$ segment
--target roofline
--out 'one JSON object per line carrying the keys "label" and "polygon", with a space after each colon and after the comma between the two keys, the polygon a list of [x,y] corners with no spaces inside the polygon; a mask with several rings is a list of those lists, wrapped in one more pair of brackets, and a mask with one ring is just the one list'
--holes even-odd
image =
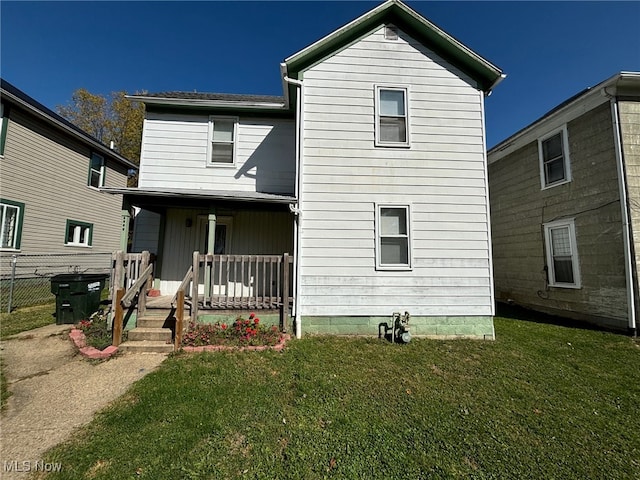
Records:
{"label": "roofline", "polygon": [[173,106],[223,108],[246,109],[255,110],[280,111],[287,110],[288,106],[286,102],[261,102],[239,101],[200,99],[189,99],[158,97],[151,97],[139,95],[125,95],[127,99],[147,104]]}
{"label": "roofline", "polygon": [[102,187],[98,190],[105,193],[114,194],[134,195],[146,197],[171,198],[186,198],[197,199],[214,198],[219,200],[223,200],[243,202],[259,202],[277,204],[289,204],[297,202],[294,196],[252,192],[224,191],[196,190],[163,189],[131,187],[127,188],[111,187]]}
{"label": "roofline", "polygon": [[[374,20],[377,15],[382,15],[391,8],[398,7],[401,15],[405,15],[418,22],[424,27],[453,47],[454,52],[446,52],[453,56],[459,55],[474,64],[473,68],[461,60],[464,65],[458,67],[473,78],[474,76],[467,70],[472,69],[477,77],[483,77],[482,90],[489,94],[506,76],[501,69],[475,52],[417,12],[399,0],[388,0],[381,4],[301,50],[288,57],[284,60],[289,77],[293,71],[299,72],[307,67],[303,67],[297,70],[291,70],[291,66],[295,67],[296,62],[302,62],[304,57],[311,56],[315,53],[321,52],[323,48],[341,40],[351,30]],[[292,77],[297,78],[297,74]],[[474,78],[477,82],[479,78]]]}
{"label": "roofline", "polygon": [[[99,152],[110,157],[114,160],[130,168],[135,169],[140,168],[136,164],[114,151],[81,129],[38,102],[7,81],[3,79],[0,89],[3,98],[6,98],[33,113],[51,125],[60,129],[89,145]],[[7,87],[16,91],[18,94],[8,91]]]}
{"label": "roofline", "polygon": [[[621,71],[592,87],[586,89],[558,105],[540,117],[530,124],[519,130],[488,150],[487,155],[504,150],[510,146],[519,139],[545,122],[560,115],[574,107],[578,103],[583,102],[588,98],[598,94],[614,96],[618,92],[607,92],[606,89],[612,87],[617,87],[623,81],[627,80],[636,81],[640,81],[640,72],[626,71]],[[493,163],[490,159],[489,163]]]}

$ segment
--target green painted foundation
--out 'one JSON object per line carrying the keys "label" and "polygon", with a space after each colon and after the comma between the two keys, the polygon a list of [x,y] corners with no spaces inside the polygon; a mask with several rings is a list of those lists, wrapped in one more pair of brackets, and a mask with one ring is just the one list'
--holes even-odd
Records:
{"label": "green painted foundation", "polygon": [[[495,334],[492,316],[411,316],[409,325],[412,336],[416,337],[439,338],[443,339],[456,338],[469,338],[491,340],[495,340]],[[386,317],[362,316],[335,317],[330,316],[304,316],[302,320],[302,334],[366,335],[371,336],[378,336],[379,324],[387,322],[390,326],[392,321],[390,316]]]}

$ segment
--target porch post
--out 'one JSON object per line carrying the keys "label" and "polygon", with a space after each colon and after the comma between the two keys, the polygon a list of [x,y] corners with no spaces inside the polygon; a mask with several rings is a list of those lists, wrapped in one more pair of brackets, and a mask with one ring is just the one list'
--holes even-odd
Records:
{"label": "porch post", "polygon": [[122,220],[121,224],[121,231],[120,248],[123,252],[127,252],[130,223],[131,216],[129,210],[130,206],[130,202],[123,198],[123,202],[122,206],[121,215]]}
{"label": "porch post", "polygon": [[[208,215],[208,228],[207,247],[206,254],[213,254],[214,252],[215,241],[216,221],[216,216],[215,211],[211,211]],[[212,288],[211,281],[212,268],[206,268],[206,263],[205,261],[204,282],[204,286],[205,290],[204,294],[206,299],[211,294],[210,289]]]}

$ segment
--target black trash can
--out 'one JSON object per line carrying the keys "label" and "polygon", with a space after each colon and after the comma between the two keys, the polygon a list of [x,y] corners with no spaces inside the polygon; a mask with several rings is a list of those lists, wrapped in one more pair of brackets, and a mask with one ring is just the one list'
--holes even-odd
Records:
{"label": "black trash can", "polygon": [[60,274],[51,277],[51,293],[56,296],[56,324],[74,324],[89,317],[99,309],[101,293],[105,285],[107,274]]}

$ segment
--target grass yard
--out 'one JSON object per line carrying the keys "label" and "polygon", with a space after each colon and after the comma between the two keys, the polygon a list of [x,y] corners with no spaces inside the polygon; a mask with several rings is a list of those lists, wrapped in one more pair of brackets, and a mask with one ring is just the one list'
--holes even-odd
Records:
{"label": "grass yard", "polygon": [[49,304],[30,307],[25,307],[9,313],[0,313],[0,339],[4,339],[12,335],[29,330],[55,323],[55,317],[52,315],[56,312],[56,307],[55,303],[47,303]]}
{"label": "grass yard", "polygon": [[640,479],[640,347],[626,336],[496,317],[497,342],[413,340],[409,345],[392,345],[376,339],[316,337],[290,342],[284,353],[259,352],[177,355],[168,359],[159,370],[147,376],[70,441],[48,453],[46,462],[62,462],[63,472],[49,478],[219,479],[228,478],[299,479],[426,479],[455,478],[488,479]]}

